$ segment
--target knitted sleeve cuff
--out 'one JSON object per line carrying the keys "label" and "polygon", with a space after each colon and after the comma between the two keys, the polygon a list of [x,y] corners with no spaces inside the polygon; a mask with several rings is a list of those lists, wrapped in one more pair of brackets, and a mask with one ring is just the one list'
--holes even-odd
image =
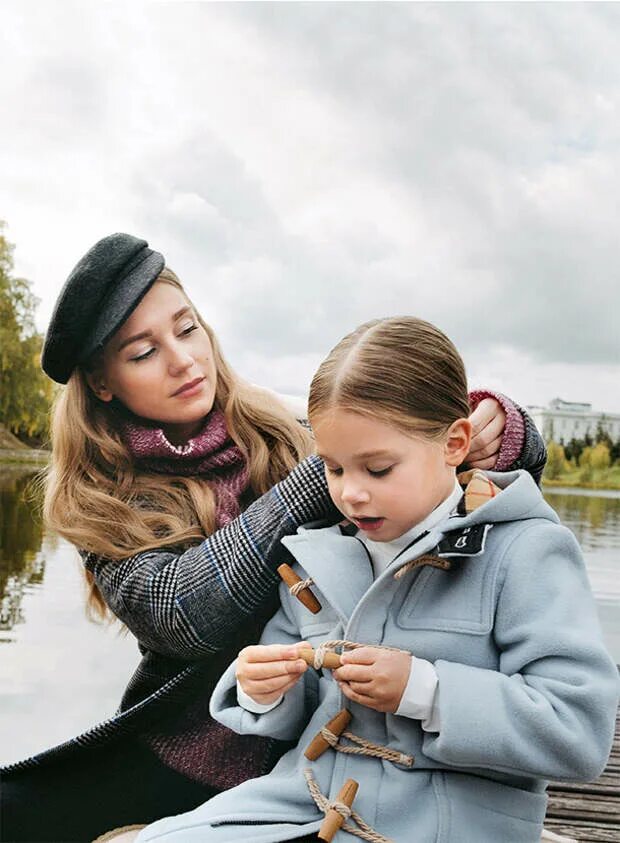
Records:
{"label": "knitted sleeve cuff", "polygon": [[494,470],[501,471],[507,470],[520,456],[523,448],[525,437],[525,428],[523,418],[515,404],[503,394],[494,391],[481,389],[472,391],[468,394],[472,412],[484,398],[493,398],[501,405],[506,415],[506,422],[500,448]]}

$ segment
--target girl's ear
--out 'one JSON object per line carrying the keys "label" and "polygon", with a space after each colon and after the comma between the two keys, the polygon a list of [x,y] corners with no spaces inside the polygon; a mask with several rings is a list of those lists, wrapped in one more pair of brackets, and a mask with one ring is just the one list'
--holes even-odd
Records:
{"label": "girl's ear", "polygon": [[448,430],[446,437],[444,448],[446,463],[451,466],[457,467],[465,461],[470,449],[472,433],[472,427],[471,422],[467,419],[463,418],[455,421]]}
{"label": "girl's ear", "polygon": [[90,388],[99,399],[105,402],[110,402],[114,397],[113,393],[106,387],[101,370],[100,371],[86,372],[86,379]]}

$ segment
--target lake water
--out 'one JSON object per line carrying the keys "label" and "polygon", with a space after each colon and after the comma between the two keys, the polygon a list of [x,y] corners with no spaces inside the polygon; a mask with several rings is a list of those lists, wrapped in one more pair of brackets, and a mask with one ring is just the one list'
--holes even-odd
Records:
{"label": "lake water", "polygon": [[[74,549],[55,535],[44,534],[33,504],[23,498],[31,472],[0,465],[0,702],[0,764],[18,760],[74,736],[114,712],[128,679],[140,657],[133,637],[118,633],[118,626],[101,626],[88,621],[84,613],[84,594],[80,560]],[[620,663],[620,493],[553,489],[545,491],[546,498],[577,537],[583,549],[607,644],[616,662]]]}

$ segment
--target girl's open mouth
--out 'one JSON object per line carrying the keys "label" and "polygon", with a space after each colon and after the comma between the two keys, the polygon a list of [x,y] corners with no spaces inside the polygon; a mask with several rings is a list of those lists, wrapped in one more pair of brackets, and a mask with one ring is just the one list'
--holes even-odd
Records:
{"label": "girl's open mouth", "polygon": [[371,532],[379,529],[384,523],[385,519],[382,517],[370,517],[368,518],[352,518],[353,521],[361,530]]}

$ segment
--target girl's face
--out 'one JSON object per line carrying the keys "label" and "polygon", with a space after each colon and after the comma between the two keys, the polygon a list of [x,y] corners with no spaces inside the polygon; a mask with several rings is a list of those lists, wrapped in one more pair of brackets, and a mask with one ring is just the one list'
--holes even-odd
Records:
{"label": "girl's face", "polygon": [[374,541],[390,541],[399,537],[426,518],[454,489],[455,469],[468,453],[471,430],[470,423],[464,419],[454,423],[442,441],[435,441],[407,435],[389,424],[351,411],[334,409],[312,420],[318,454],[324,459],[330,494],[335,504],[345,516]]}
{"label": "girl's face", "polygon": [[209,337],[198,321],[195,312],[181,291],[168,283],[156,282],[127,320],[105,345],[102,370],[88,376],[89,383],[100,399],[107,401],[116,398],[135,414],[143,418],[160,423],[169,439],[178,443],[186,441],[200,429],[203,419],[213,408],[217,376],[212,346]]}

